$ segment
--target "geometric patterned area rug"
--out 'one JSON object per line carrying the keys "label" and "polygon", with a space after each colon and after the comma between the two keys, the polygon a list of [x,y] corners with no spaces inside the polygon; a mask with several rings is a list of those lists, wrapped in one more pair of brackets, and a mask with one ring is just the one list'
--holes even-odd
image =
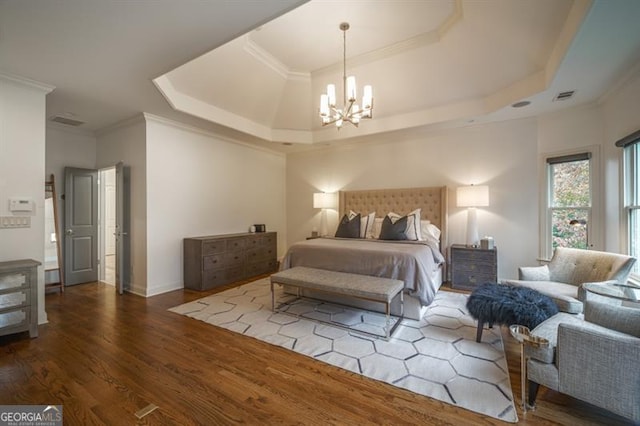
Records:
{"label": "geometric patterned area rug", "polygon": [[[272,312],[269,278],[259,280],[172,308],[169,311],[184,315],[312,357],[320,361],[435,399],[508,422],[518,422],[501,335],[498,328],[484,330],[481,344],[476,342],[476,323],[465,308],[467,295],[440,290],[421,321],[403,319],[389,341],[360,333],[357,329],[379,332],[386,319],[384,315],[311,299],[299,299],[283,293],[280,286],[276,286],[276,301],[291,303],[286,309],[297,316]],[[352,331],[315,321],[314,317],[356,329]]]}

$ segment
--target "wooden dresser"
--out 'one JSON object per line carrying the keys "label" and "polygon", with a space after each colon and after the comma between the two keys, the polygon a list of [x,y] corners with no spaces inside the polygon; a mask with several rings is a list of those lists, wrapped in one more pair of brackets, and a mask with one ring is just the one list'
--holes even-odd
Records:
{"label": "wooden dresser", "polygon": [[184,287],[197,290],[205,290],[274,271],[277,269],[277,232],[265,232],[263,233],[250,233],[232,234],[198,237],[184,239]]}
{"label": "wooden dresser", "polygon": [[37,277],[37,267],[42,263],[29,259],[0,262],[0,335],[29,331],[29,336],[33,338],[38,336]]}
{"label": "wooden dresser", "polygon": [[489,282],[497,283],[497,249],[484,249],[455,244],[451,246],[451,282],[453,288],[460,289],[472,290],[477,286]]}

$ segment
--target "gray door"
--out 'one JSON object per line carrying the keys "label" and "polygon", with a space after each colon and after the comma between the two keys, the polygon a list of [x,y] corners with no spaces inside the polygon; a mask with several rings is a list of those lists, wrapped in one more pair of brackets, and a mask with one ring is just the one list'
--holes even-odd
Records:
{"label": "gray door", "polygon": [[129,214],[129,167],[125,167],[121,161],[116,166],[116,227],[115,231],[116,243],[116,287],[118,292],[122,294],[125,288],[129,288],[130,266],[130,237],[129,231],[130,227]]}
{"label": "gray door", "polygon": [[98,280],[98,249],[98,170],[65,167],[65,214],[64,263],[65,285],[72,285],[94,281]]}

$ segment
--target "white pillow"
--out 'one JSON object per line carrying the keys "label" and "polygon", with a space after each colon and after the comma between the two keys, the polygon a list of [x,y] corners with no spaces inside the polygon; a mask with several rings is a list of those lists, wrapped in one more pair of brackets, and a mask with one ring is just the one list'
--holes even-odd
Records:
{"label": "white pillow", "polygon": [[[365,216],[361,216],[361,223],[360,238],[373,238],[374,225],[375,219],[375,211]],[[349,221],[350,220],[359,214],[351,210],[350,211],[348,217]]]}
{"label": "white pillow", "polygon": [[421,220],[421,233],[422,241],[429,241],[433,242],[437,245],[439,245],[441,230],[434,225],[428,220]]}
{"label": "white pillow", "polygon": [[379,239],[380,234],[383,220],[383,218],[375,218],[374,223],[373,231],[372,234],[372,238],[377,239]]}
{"label": "white pillow", "polygon": [[[421,223],[420,219],[421,209],[419,208],[411,212],[406,215],[408,219],[407,222],[407,226],[405,232],[408,240],[414,240],[412,241],[422,240],[421,231]],[[391,211],[388,215],[393,223],[402,217],[398,214]]]}
{"label": "white pillow", "polygon": [[423,240],[430,236],[439,241],[441,233],[440,229],[434,225],[428,220],[421,220],[421,235]]}

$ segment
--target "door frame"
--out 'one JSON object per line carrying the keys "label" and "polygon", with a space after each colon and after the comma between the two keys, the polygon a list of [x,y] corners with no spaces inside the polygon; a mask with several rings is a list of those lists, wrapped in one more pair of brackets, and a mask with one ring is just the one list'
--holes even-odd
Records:
{"label": "door frame", "polygon": [[99,169],[99,200],[98,213],[99,219],[98,228],[99,274],[99,280],[106,283],[104,280],[106,275],[106,250],[105,229],[107,225],[105,220],[106,204],[106,182],[102,179],[106,171],[113,170],[115,175],[115,192],[114,207],[116,211],[116,222],[115,237],[116,253],[114,282],[107,285],[114,285],[117,292],[122,295],[124,290],[130,288],[130,244],[129,231],[130,227],[129,182],[129,168],[120,162],[115,165]]}

